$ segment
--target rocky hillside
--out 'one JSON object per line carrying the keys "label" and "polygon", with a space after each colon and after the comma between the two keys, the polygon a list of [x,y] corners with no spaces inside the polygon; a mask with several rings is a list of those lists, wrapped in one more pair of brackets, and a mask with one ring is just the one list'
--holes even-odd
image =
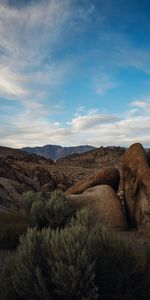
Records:
{"label": "rocky hillside", "polygon": [[[25,191],[32,190],[37,191],[50,192],[55,189],[58,188],[64,191],[75,184],[80,180],[85,179],[92,175],[96,174],[104,167],[108,167],[117,168],[121,175],[123,155],[126,151],[126,148],[116,147],[101,147],[97,149],[93,149],[85,153],[77,154],[73,154],[59,160],[55,163],[53,160],[44,158],[35,154],[30,154],[24,151],[20,150],[3,147],[0,147],[0,208],[18,206],[19,204],[20,195]],[[148,153],[148,158],[150,158],[149,151]]]}
{"label": "rocky hillside", "polygon": [[76,153],[81,153],[86,152],[90,150],[94,149],[94,147],[86,145],[84,146],[68,147],[64,147],[57,145],[46,145],[42,147],[26,147],[21,150],[23,150],[29,153],[33,153],[44,157],[48,159],[51,158],[49,159],[57,160],[63,157]]}
{"label": "rocky hillside", "polygon": [[127,148],[117,147],[103,147],[102,145],[102,147],[95,149],[93,149],[85,153],[79,154],[73,154],[57,161],[57,164],[83,166],[81,167],[88,167],[100,167],[111,166],[120,168],[121,166],[123,154],[125,153],[126,149]]}
{"label": "rocky hillside", "polygon": [[20,195],[25,191],[32,190],[37,191],[50,192],[57,188],[66,189],[71,185],[64,174],[59,172],[51,171],[51,167],[54,163],[52,160],[44,158],[34,154],[29,154],[20,150],[3,147],[0,147],[0,208],[3,209],[7,207],[18,207],[19,205]]}

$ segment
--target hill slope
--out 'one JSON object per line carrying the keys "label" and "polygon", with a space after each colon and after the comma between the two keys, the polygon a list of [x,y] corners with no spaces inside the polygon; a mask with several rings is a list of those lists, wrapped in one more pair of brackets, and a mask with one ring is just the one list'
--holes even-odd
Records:
{"label": "hill slope", "polygon": [[68,187],[68,182],[66,177],[61,173],[57,171],[52,172],[51,167],[54,163],[52,160],[44,158],[35,154],[29,154],[23,151],[9,148],[5,147],[0,147],[0,209],[2,209],[19,206],[20,196],[23,192],[28,190],[48,192],[52,191],[53,189],[57,189],[60,183],[67,187]]}
{"label": "hill slope", "polygon": [[102,145],[102,147],[94,149],[84,153],[77,154],[73,154],[64,158],[58,160],[57,163],[57,164],[82,166],[83,167],[91,167],[91,168],[95,167],[114,166],[119,168],[121,166],[122,158],[122,157],[126,150],[126,148],[120,147],[103,147]]}

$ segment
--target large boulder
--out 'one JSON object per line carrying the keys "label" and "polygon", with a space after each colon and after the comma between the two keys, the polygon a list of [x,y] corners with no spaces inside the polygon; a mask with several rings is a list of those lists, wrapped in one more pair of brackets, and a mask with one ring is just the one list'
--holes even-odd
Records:
{"label": "large boulder", "polygon": [[134,226],[138,227],[141,226],[145,226],[148,222],[150,225],[150,169],[148,163],[146,154],[144,149],[142,145],[137,143],[131,146],[125,154],[123,160],[122,179],[125,205],[129,226]]}
{"label": "large boulder", "polygon": [[85,207],[88,207],[93,210],[96,215],[103,223],[108,224],[113,228],[124,229],[127,227],[125,215],[122,208],[121,204],[117,195],[111,186],[105,185],[100,185],[87,189],[86,191],[79,195],[68,195],[66,196],[70,204],[73,208],[77,209]]}
{"label": "large boulder", "polygon": [[106,167],[104,168],[103,168],[97,173],[91,176],[86,177],[86,178],[79,181],[73,186],[66,191],[66,194],[80,194],[87,190],[89,188],[99,185],[105,185],[103,184],[110,185],[116,192],[118,189],[118,188],[120,180],[120,176],[119,172],[116,168],[110,167]]}

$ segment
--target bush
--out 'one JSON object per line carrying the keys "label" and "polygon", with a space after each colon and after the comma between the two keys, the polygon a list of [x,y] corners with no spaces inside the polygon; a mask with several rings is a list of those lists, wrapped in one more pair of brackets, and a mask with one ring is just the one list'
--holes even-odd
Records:
{"label": "bush", "polygon": [[43,201],[43,199],[39,199],[39,200],[33,202],[33,203],[30,210],[31,221],[33,226],[37,226],[40,229],[44,227],[49,227],[54,229],[58,228],[62,228],[69,222],[72,212],[72,210],[69,205],[63,192],[59,191],[53,191],[50,198],[46,201]]}
{"label": "bush", "polygon": [[27,215],[29,213],[34,202],[39,201],[44,202],[43,192],[42,194],[42,192],[26,191],[28,192],[24,192],[21,196],[20,203],[21,201],[21,208],[26,211]]}
{"label": "bush", "polygon": [[100,221],[97,216],[95,216],[94,212],[88,208],[86,207],[84,208],[79,210],[75,213],[74,214],[69,224],[71,225],[69,226],[75,226],[77,224],[82,226],[85,227],[90,230],[98,223],[100,224]]}
{"label": "bush", "polygon": [[49,265],[52,266],[52,280],[56,287],[55,286],[54,294],[58,295],[58,299],[74,299],[74,300],[83,299],[93,300],[98,298],[98,289],[95,284],[95,257],[89,255],[88,246],[90,242],[93,232],[89,233],[88,229],[79,224],[74,226],[66,227],[62,230],[52,231],[52,235],[50,243],[50,248]]}
{"label": "bush", "polygon": [[38,231],[34,228],[35,229],[29,229],[25,237],[21,237],[20,241],[20,245],[17,250],[16,254],[15,263],[15,268],[13,272],[13,283],[14,289],[19,298],[25,300],[31,299],[40,300],[51,300],[51,291],[52,287],[51,280],[51,271],[49,265],[48,267],[47,259],[49,255],[49,243],[51,235],[51,230],[47,229],[47,230]]}
{"label": "bush", "polygon": [[27,216],[22,212],[18,211],[14,211],[8,212],[10,211],[6,212],[1,212],[0,215],[0,249],[12,249],[16,248],[19,243],[19,236],[24,233],[26,232],[27,228],[28,221]]}
{"label": "bush", "polygon": [[3,263],[1,264],[0,273],[0,299],[5,300],[19,300],[14,290],[12,283],[12,275],[15,268],[14,261],[14,255],[7,251],[7,253],[3,259]]}
{"label": "bush", "polygon": [[41,232],[34,228],[29,230],[28,231],[25,237],[21,237],[20,244],[16,253],[15,266],[13,273],[13,284],[15,293],[18,295],[19,299],[38,299],[42,300],[53,299],[75,299],[97,299],[97,289],[94,283],[94,264],[91,258],[89,259],[87,250],[88,240],[88,229],[80,225],[76,225],[59,230],[43,229]]}
{"label": "bush", "polygon": [[52,233],[51,244],[51,258],[53,262],[52,274],[52,278],[57,287],[56,290],[57,294],[64,295],[64,300],[69,294],[70,298],[75,297],[74,299],[80,299],[81,295],[85,299],[96,299],[98,294],[98,299],[109,300],[143,300],[150,299],[150,270],[148,273],[148,258],[145,264],[142,258],[137,255],[132,248],[131,245],[122,240],[117,238],[115,234],[107,227],[95,222],[95,227],[94,224],[94,217],[92,212],[85,209],[78,212],[75,218],[72,219],[71,226],[66,228],[63,230]]}
{"label": "bush", "polygon": [[[94,221],[94,216],[91,211],[85,209],[76,213],[68,225],[61,229],[53,229],[47,228],[40,231],[34,228],[29,230],[25,237],[21,237],[20,244],[16,252],[13,270],[11,274],[11,279],[13,283],[13,294],[17,295],[15,299],[24,300],[30,299],[35,300],[61,299],[64,300],[79,300],[77,299],[88,300],[100,299],[107,300],[146,300],[150,299],[150,273],[149,269],[150,263],[150,251],[143,261],[132,249],[131,246],[120,240],[106,227]],[[12,297],[6,299],[8,300],[14,299]]]}
{"label": "bush", "polygon": [[[146,291],[145,295],[145,290],[146,270],[142,258],[137,255],[129,244],[122,240],[117,238],[113,233],[109,231],[105,228],[102,229],[97,240],[95,242],[99,244],[98,251],[94,254],[96,255],[95,272],[95,280],[96,284],[99,288],[104,300],[110,299],[121,300],[119,299],[128,300],[134,300],[138,299],[140,300],[144,299],[149,299],[150,286]],[[92,242],[94,248],[95,247],[94,242]]]}
{"label": "bush", "polygon": [[60,191],[56,190],[57,191],[52,192],[50,200],[47,202],[46,206],[47,214],[48,226],[49,226],[54,229],[59,228],[64,228],[65,225],[69,222],[72,215],[73,211],[70,206],[66,198],[64,193]]}

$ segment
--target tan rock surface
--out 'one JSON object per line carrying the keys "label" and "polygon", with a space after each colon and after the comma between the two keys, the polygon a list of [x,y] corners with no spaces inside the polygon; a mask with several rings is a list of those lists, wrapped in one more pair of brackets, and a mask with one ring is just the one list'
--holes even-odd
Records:
{"label": "tan rock surface", "polygon": [[103,184],[110,185],[113,189],[117,191],[118,189],[120,179],[120,175],[118,170],[114,168],[110,167],[107,167],[100,169],[100,171],[95,174],[77,182],[77,183],[66,191],[66,194],[80,194],[82,193],[89,188],[92,187]]}
{"label": "tan rock surface", "polygon": [[147,157],[144,149],[142,145],[137,143],[131,146],[125,154],[123,160],[122,179],[123,177],[123,187],[125,204],[129,225],[130,226],[145,226],[146,223],[150,223],[150,169],[147,161]]}
{"label": "tan rock surface", "polygon": [[109,224],[114,228],[125,229],[127,226],[125,216],[120,202],[118,197],[114,190],[110,186],[106,185],[99,185],[88,189],[83,193],[79,195],[67,195],[67,198],[72,207],[75,208],[90,207],[96,214],[100,219],[103,223]]}

